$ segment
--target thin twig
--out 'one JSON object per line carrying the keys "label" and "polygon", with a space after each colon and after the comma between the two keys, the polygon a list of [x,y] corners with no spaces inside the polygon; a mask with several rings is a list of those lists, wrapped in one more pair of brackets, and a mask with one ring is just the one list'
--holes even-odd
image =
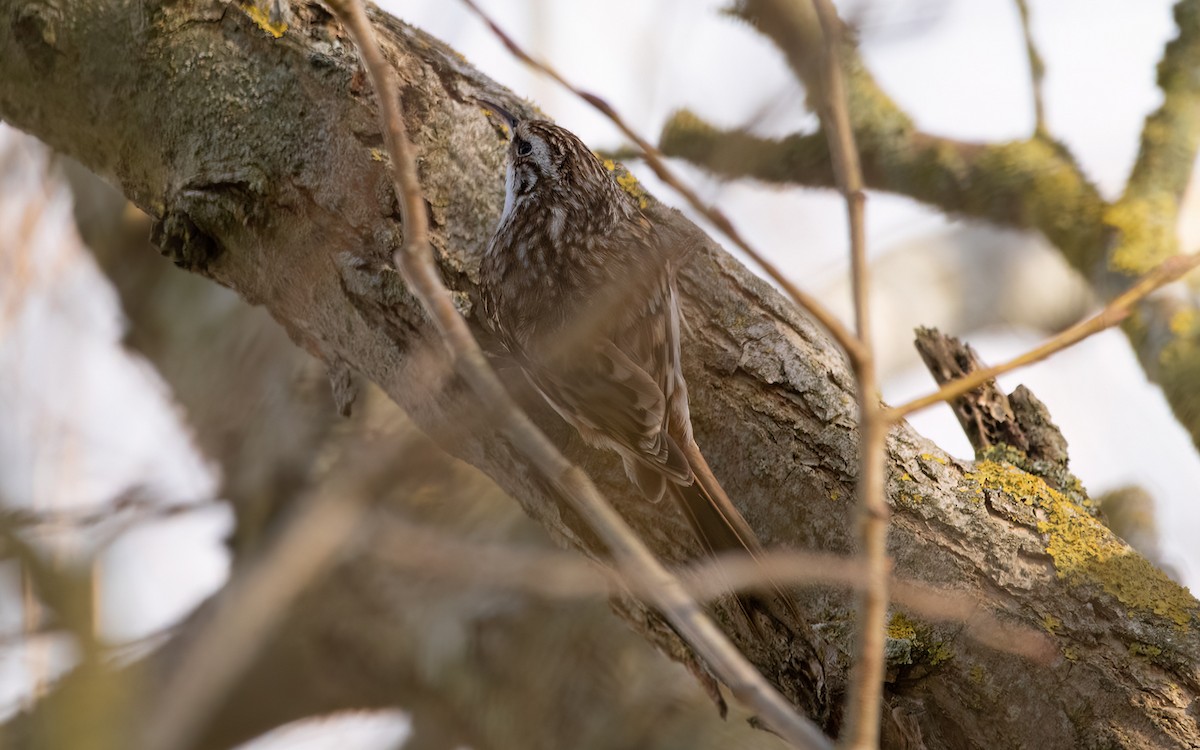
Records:
{"label": "thin twig", "polygon": [[211,509],[222,504],[224,500],[212,499],[164,503],[151,497],[131,496],[119,498],[98,508],[42,510],[17,508],[0,508],[0,523],[12,529],[22,529],[49,526],[79,530],[109,522],[127,513],[133,513],[137,522],[160,520]]}
{"label": "thin twig", "polygon": [[[499,587],[545,598],[572,599],[608,596],[615,586],[624,586],[637,595],[651,595],[639,582],[626,580],[612,571],[563,552],[457,538],[449,534],[401,520],[388,519],[380,530],[385,543],[372,547],[374,556],[390,565],[419,574],[422,578],[468,585]],[[778,585],[829,585],[862,590],[868,577],[863,562],[833,554],[802,551],[767,551],[755,559],[742,554],[731,554],[690,564],[675,571],[692,595],[702,602],[742,590],[763,589],[765,580]],[[1056,653],[1054,645],[1042,630],[1004,622],[984,610],[978,598],[952,590],[905,579],[893,579],[896,603],[927,620],[963,624],[962,634],[996,650],[1045,662]]]}
{"label": "thin twig", "polygon": [[1120,323],[1128,317],[1137,303],[1155,290],[1178,279],[1200,265],[1200,253],[1170,257],[1141,278],[1122,294],[1115,298],[1096,315],[1061,332],[1043,344],[1009,361],[976,371],[967,376],[947,383],[935,392],[884,411],[885,419],[894,423],[917,411],[938,403],[956,398],[1005,373],[1040,361],[1084,339]]}
{"label": "thin twig", "polygon": [[36,597],[33,583],[30,574],[26,568],[22,565],[20,577],[20,589],[22,620],[22,635],[27,641],[25,653],[26,668],[31,678],[31,684],[22,701],[22,709],[28,710],[44,695],[49,679],[48,647],[41,641],[35,641],[33,637],[39,630],[39,623],[43,618],[41,606]]}
{"label": "thin twig", "polygon": [[472,0],[462,0],[468,7],[473,10],[515,57],[548,76],[599,111],[618,127],[639,148],[646,163],[663,182],[672,188],[760,267],[770,278],[774,280],[795,303],[814,317],[846,352],[853,363],[865,355],[860,342],[837,318],[832,312],[813,296],[800,289],[774,265],[748,243],[725,214],[714,206],[707,204],[666,166],[665,158],[659,150],[633,130],[612,106],[596,95],[578,88],[569,82],[551,66],[532,57]]}
{"label": "thin twig", "polygon": [[1029,10],[1027,0],[1015,0],[1019,12],[1029,65],[1033,99],[1035,111],[1035,137],[1045,137],[1047,133],[1044,105],[1043,84],[1045,69],[1044,62],[1033,39]]}
{"label": "thin twig", "polygon": [[731,689],[733,695],[794,746],[804,748],[829,748],[831,743],[813,723],[800,715],[736,649],[706,615],[677,578],[668,572],[606,501],[581,469],[571,464],[519,408],[497,378],[439,275],[429,242],[423,200],[394,77],[379,48],[361,0],[337,0],[330,5],[355,40],[377,96],[388,150],[392,160],[394,185],[402,207],[403,246],[393,258],[412,292],[421,300],[455,358],[458,371],[483,404],[487,406],[516,448],[554,483],[587,524],[606,542],[617,568],[627,579],[642,581],[651,593],[650,601]]}
{"label": "thin twig", "polygon": [[860,358],[854,362],[859,410],[859,552],[863,568],[863,583],[858,592],[854,655],[845,710],[846,726],[839,739],[839,746],[860,750],[869,750],[878,746],[880,714],[885,663],[885,635],[889,590],[890,564],[887,555],[889,512],[884,496],[884,461],[888,422],[883,418],[871,333],[868,266],[866,254],[863,177],[849,112],[842,72],[842,25],[830,0],[811,0],[822,30],[823,53],[822,57],[821,118],[828,140],[835,178],[847,204],[856,331],[861,350]]}

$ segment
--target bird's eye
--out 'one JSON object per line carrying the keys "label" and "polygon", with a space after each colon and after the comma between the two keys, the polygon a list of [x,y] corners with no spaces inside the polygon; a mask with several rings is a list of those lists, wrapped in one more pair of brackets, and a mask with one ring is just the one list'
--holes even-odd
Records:
{"label": "bird's eye", "polygon": [[518,139],[516,142],[516,153],[520,156],[526,156],[532,153],[533,147],[529,141],[522,139]]}

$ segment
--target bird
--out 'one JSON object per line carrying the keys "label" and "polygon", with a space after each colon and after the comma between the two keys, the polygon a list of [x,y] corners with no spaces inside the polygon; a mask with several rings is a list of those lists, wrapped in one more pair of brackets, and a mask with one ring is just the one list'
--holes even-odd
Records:
{"label": "bird", "polygon": [[[676,276],[687,250],[670,230],[648,219],[638,199],[622,188],[601,160],[573,132],[544,119],[520,119],[496,103],[480,102],[505,122],[510,132],[505,179],[505,199],[499,222],[480,262],[479,291],[485,324],[536,391],[590,445],[618,453],[631,484],[652,504],[673,497],[705,552],[712,556],[731,551],[761,556],[762,545],[713,475],[695,441],[681,361],[681,316]],[[754,632],[762,632],[750,610],[759,608],[748,594],[736,597]]]}

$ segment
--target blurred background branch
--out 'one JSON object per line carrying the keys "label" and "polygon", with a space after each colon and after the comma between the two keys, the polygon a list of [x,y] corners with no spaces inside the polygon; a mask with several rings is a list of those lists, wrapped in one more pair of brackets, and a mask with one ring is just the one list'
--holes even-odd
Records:
{"label": "blurred background branch", "polygon": [[[863,156],[864,174],[868,188],[906,195],[950,213],[1043,234],[1091,285],[1100,299],[1111,299],[1158,262],[1178,251],[1176,236],[1180,202],[1190,181],[1200,135],[1200,84],[1191,73],[1200,55],[1200,2],[1181,0],[1173,9],[1179,35],[1166,46],[1157,75],[1164,103],[1145,120],[1140,151],[1123,195],[1114,202],[1103,200],[1065,144],[1047,139],[1039,126],[1033,139],[1003,143],[969,143],[927,134],[883,91],[850,41],[844,45],[854,131]],[[676,113],[664,127],[659,142],[665,154],[680,157],[725,177],[745,177],[796,185],[833,187],[833,177],[822,134],[796,134],[779,140],[713,126],[687,110]],[[1200,394],[1193,385],[1200,382],[1200,324],[1195,301],[1156,299],[1142,305],[1125,328],[1149,377],[1160,385],[1179,420],[1200,446]],[[807,91],[819,90],[814,40],[820,37],[817,19],[799,3],[788,0],[739,0],[732,10],[776,44]]]}

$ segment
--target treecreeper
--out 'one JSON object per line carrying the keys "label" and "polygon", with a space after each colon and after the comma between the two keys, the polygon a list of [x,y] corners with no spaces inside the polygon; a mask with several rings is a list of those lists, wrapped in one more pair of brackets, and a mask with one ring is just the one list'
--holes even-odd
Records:
{"label": "treecreeper", "polygon": [[[596,155],[575,134],[546,120],[519,119],[499,105],[483,103],[507,121],[510,131],[503,212],[481,263],[480,293],[484,316],[499,343],[549,405],[591,445],[617,452],[633,485],[652,504],[669,495],[681,509],[707,555],[741,551],[757,558],[762,555],[761,543],[714,476],[693,437],[687,386],[681,368],[681,316],[675,276],[688,251],[644,214],[636,198],[623,190]],[[771,596],[741,594],[736,598],[753,632],[762,635],[760,616],[769,616],[781,604],[796,622],[800,619],[788,594],[765,578]]]}

